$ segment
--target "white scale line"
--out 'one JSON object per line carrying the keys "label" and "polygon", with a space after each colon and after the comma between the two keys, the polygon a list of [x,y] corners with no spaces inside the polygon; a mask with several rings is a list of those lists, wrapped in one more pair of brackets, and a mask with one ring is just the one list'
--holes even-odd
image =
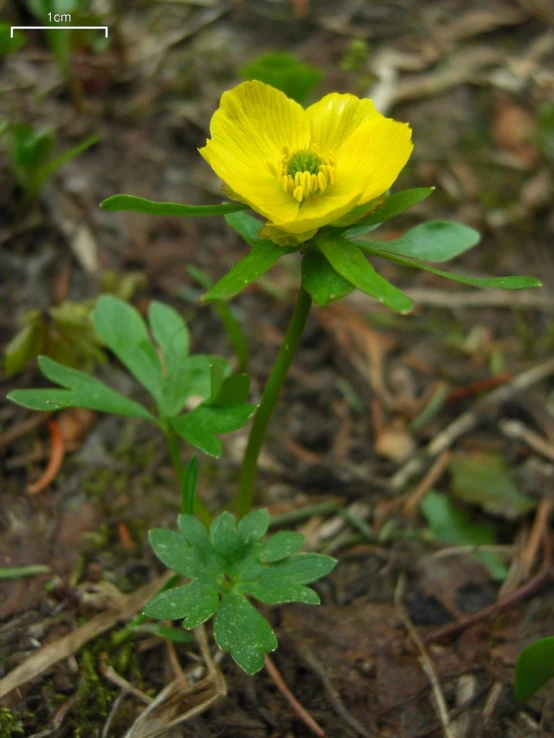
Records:
{"label": "white scale line", "polygon": [[37,30],[41,29],[52,30],[64,30],[68,29],[87,30],[105,30],[105,38],[108,38],[108,26],[11,26],[10,31],[10,37],[13,38],[14,30]]}

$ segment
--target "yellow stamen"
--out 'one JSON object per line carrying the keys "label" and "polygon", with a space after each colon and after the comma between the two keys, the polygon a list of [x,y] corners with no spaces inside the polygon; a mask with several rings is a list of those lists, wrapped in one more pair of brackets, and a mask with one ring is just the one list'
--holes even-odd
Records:
{"label": "yellow stamen", "polygon": [[[312,144],[310,149],[297,151],[290,155],[288,147],[283,147],[281,155],[274,173],[282,188],[286,192],[290,192],[295,199],[301,204],[303,200],[316,195],[323,195],[329,185],[333,184],[336,180],[336,167],[334,153],[329,151],[325,158],[320,154],[320,147],[316,144]],[[269,168],[264,160],[264,168]]]}

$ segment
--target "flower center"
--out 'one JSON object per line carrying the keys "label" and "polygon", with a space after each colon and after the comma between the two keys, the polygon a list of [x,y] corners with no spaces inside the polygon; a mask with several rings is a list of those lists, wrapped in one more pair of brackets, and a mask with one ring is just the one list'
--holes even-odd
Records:
{"label": "flower center", "polygon": [[319,148],[316,144],[312,144],[310,149],[299,150],[290,154],[288,147],[284,147],[276,169],[276,176],[285,192],[290,192],[299,203],[312,196],[323,194],[329,184],[334,184],[336,177],[335,157],[331,151],[325,158],[321,154]]}
{"label": "flower center", "polygon": [[293,179],[297,172],[302,172],[306,171],[312,174],[317,174],[319,171],[319,167],[322,162],[320,157],[312,150],[300,150],[293,154],[288,161],[287,172]]}

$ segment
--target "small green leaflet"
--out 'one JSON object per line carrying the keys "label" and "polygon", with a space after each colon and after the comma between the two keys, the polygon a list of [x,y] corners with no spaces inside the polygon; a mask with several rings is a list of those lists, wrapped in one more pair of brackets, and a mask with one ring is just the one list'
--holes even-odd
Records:
{"label": "small green leaflet", "polygon": [[428,264],[411,259],[400,257],[388,252],[380,250],[369,245],[371,243],[363,244],[357,241],[357,245],[365,251],[387,259],[400,265],[423,270],[456,282],[480,288],[492,288],[508,290],[517,290],[530,288],[541,287],[542,283],[538,279],[525,276],[511,276],[487,278],[477,278],[459,275],[434,268]]}
{"label": "small green leaflet", "polygon": [[548,637],[535,641],[522,650],[518,658],[515,670],[515,699],[518,704],[522,704],[526,701],[539,689],[554,677],[554,637]]}
{"label": "small green leaflet", "polygon": [[215,614],[214,634],[219,647],[229,652],[236,662],[250,675],[263,667],[264,655],[277,647],[275,636],[269,624],[247,599],[247,594],[269,604],[294,601],[318,605],[320,597],[308,585],[331,571],[337,563],[333,558],[315,553],[296,553],[305,540],[299,533],[283,530],[265,541],[261,540],[268,530],[270,519],[267,510],[261,509],[247,514],[237,524],[233,515],[225,511],[211,523],[209,534],[197,518],[186,515],[178,516],[179,531],[156,529],[150,531],[149,540],[155,552],[165,565],[191,580],[189,584],[160,592],[145,608],[145,614],[162,619],[180,619],[185,628],[194,628]]}
{"label": "small green leaflet", "polygon": [[474,247],[480,241],[480,235],[476,230],[457,223],[442,221],[430,221],[419,225],[407,231],[397,240],[383,242],[375,240],[356,242],[366,250],[385,252],[399,256],[433,262],[443,262],[448,261]]}
{"label": "small green leaflet", "polygon": [[159,216],[190,216],[188,217],[222,215],[250,209],[246,205],[235,203],[224,203],[219,205],[193,206],[175,203],[153,201],[140,197],[124,194],[118,194],[108,198],[101,203],[100,207],[109,211],[130,211]]}
{"label": "small green leaflet", "polygon": [[[496,543],[496,526],[492,523],[474,523],[467,512],[459,506],[455,505],[449,496],[430,489],[420,503],[420,509],[436,539],[457,546],[473,546],[490,545]],[[503,581],[507,574],[507,569],[497,555],[487,552],[474,552],[471,557],[482,561],[495,581]]]}
{"label": "small green leaflet", "polygon": [[228,651],[237,664],[247,673],[252,675],[263,667],[265,654],[274,651],[278,645],[276,637],[270,625],[247,599],[231,590],[223,595],[222,600],[214,621],[214,637],[220,649]]}
{"label": "small green leaflet", "polygon": [[315,251],[307,251],[302,260],[302,287],[317,305],[324,307],[344,297],[354,290],[354,286],[338,274],[329,263],[322,253]]}
{"label": "small green leaflet", "polygon": [[249,404],[229,405],[208,405],[204,403],[185,415],[170,420],[171,424],[177,433],[195,447],[216,458],[220,456],[223,449],[221,442],[216,435],[222,434],[237,430],[243,426],[255,411],[257,406]]}
{"label": "small green leaflet", "polygon": [[84,372],[67,367],[41,355],[38,360],[40,369],[47,378],[65,388],[60,389],[15,390],[8,394],[8,399],[30,409],[41,411],[51,411],[77,407],[129,417],[137,417],[158,424],[156,418],[143,406],[123,396],[100,381]]}
{"label": "small green leaflet", "polygon": [[215,300],[226,300],[243,291],[246,287],[268,271],[281,257],[294,250],[278,246],[270,240],[259,238],[258,233],[262,224],[256,219],[244,213],[236,213],[225,218],[227,224],[231,226],[243,240],[251,246],[251,250],[248,255],[239,261],[202,297],[202,301]]}
{"label": "small green leaflet", "polygon": [[155,349],[151,342],[145,322],[139,312],[133,307],[124,301],[111,295],[103,295],[98,299],[93,314],[93,321],[96,332],[102,341],[119,359],[128,370],[145,388],[159,402],[163,378],[162,367]]}
{"label": "small green leaflet", "polygon": [[403,314],[410,312],[413,306],[411,300],[398,289],[377,273],[364,255],[359,246],[341,236],[328,233],[323,233],[315,237],[315,244],[325,257],[332,267],[343,279],[380,302],[390,309]]}
{"label": "small green leaflet", "polygon": [[373,230],[378,225],[395,217],[414,205],[424,200],[434,191],[433,187],[429,188],[415,188],[406,190],[391,194],[386,200],[368,215],[358,222],[351,228],[344,232],[344,236],[350,239],[357,237]]}

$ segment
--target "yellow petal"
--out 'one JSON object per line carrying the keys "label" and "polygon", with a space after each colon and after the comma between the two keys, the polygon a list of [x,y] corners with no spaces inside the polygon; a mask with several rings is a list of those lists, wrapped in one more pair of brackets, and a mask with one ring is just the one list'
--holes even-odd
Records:
{"label": "yellow petal", "polygon": [[381,116],[360,125],[341,149],[337,161],[337,184],[349,180],[353,188],[357,187],[360,180],[364,182],[361,197],[358,204],[363,204],[381,195],[391,187],[407,162],[413,149],[410,127],[406,124]]}
{"label": "yellow petal", "polygon": [[334,185],[329,185],[324,193],[302,201],[301,205],[295,218],[291,219],[285,218],[274,219],[273,224],[276,228],[288,233],[299,234],[322,227],[345,215],[358,203],[363,191],[363,183],[359,180],[352,182],[345,182],[343,187],[338,183]]}
{"label": "yellow petal", "polygon": [[281,218],[287,220],[295,218],[299,208],[299,204],[289,193],[284,191],[279,181],[262,167],[254,166],[237,152],[213,140],[208,140],[206,146],[199,152],[235,196],[234,198],[246,203],[255,211],[270,219]]}
{"label": "yellow petal", "polygon": [[311,141],[318,145],[324,156],[330,149],[336,154],[358,127],[369,120],[383,117],[376,109],[371,99],[360,99],[350,94],[331,93],[309,107],[305,112],[311,131]]}
{"label": "yellow petal", "polygon": [[264,159],[274,166],[278,164],[284,146],[288,146],[291,150],[307,148],[309,141],[309,130],[302,107],[275,88],[257,81],[243,83],[222,95],[219,109],[213,115],[210,126],[212,142],[224,146],[226,150],[237,154],[254,165],[264,166]]}

